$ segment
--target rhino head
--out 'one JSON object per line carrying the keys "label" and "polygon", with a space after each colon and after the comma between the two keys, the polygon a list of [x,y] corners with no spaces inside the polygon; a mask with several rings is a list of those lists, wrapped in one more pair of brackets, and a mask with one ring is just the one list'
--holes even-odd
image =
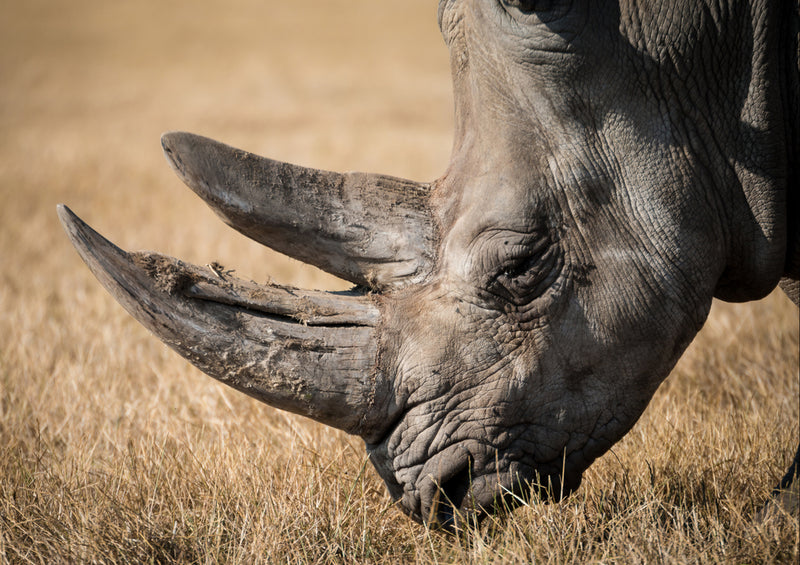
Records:
{"label": "rhino head", "polygon": [[197,267],[155,253],[128,253],[109,243],[63,206],[59,213],[73,243],[96,276],[130,313],[176,351],[211,376],[273,406],[304,415],[363,438],[371,460],[395,500],[415,519],[449,526],[535,492],[558,497],[578,487],[584,470],[630,429],[707,316],[713,296],[742,301],[765,296],[787,272],[786,184],[790,177],[787,124],[793,119],[776,90],[782,83],[780,58],[759,55],[778,44],[768,28],[781,18],[773,3],[757,9],[740,2],[719,11],[698,3],[673,11],[671,3],[598,3],[511,0],[441,0],[438,21],[451,53],[457,129],[450,163],[442,177],[428,185],[374,174],[324,172],[273,161],[188,133],[167,133],[161,143],[172,168],[225,222],[256,241],[356,284],[350,292],[330,293],[242,281],[218,269]]}

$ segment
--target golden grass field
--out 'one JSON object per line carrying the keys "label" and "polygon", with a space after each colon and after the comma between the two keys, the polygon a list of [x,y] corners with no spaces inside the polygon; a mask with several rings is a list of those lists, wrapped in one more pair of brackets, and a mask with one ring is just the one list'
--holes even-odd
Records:
{"label": "golden grass field", "polygon": [[327,169],[376,171],[426,181],[441,175],[447,162],[453,126],[447,53],[436,26],[436,2],[411,0],[402,3],[346,0],[306,3],[246,0],[171,1],[27,0],[4,3],[0,27],[0,559],[4,563],[116,562],[489,563],[553,563],[798,562],[798,520],[777,516],[760,522],[755,515],[790,462],[799,438],[798,310],[780,293],[747,305],[715,304],[709,321],[630,434],[589,470],[580,491],[560,504],[531,504],[456,537],[419,527],[394,507],[356,438],[260,404],[202,375],[140,327],[97,283],[68,243],[54,211],[62,201],[123,248],[159,250],[200,264],[218,260],[244,277],[318,288],[345,288],[342,282],[261,248],[223,225],[170,171],[160,152],[159,134],[172,128],[196,132],[274,158]]}

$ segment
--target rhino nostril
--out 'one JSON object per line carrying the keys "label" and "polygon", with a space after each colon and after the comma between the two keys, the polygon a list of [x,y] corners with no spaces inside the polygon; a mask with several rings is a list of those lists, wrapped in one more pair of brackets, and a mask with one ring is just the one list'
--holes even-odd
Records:
{"label": "rhino nostril", "polygon": [[464,516],[459,516],[462,509],[465,497],[469,494],[472,484],[472,476],[473,462],[471,456],[466,465],[448,479],[438,486],[439,494],[439,500],[436,510],[436,517],[439,524],[445,527],[451,528],[464,519]]}

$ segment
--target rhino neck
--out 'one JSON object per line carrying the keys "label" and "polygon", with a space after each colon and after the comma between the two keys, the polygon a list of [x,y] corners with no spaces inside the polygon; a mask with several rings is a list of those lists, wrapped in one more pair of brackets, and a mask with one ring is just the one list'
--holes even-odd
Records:
{"label": "rhino neck", "polygon": [[[788,219],[790,163],[787,153],[793,135],[787,123],[793,121],[785,103],[785,59],[773,56],[784,48],[784,30],[787,26],[785,8],[789,3],[755,1],[749,7],[749,20],[745,20],[739,34],[739,57],[730,68],[737,78],[736,88],[730,93],[738,106],[725,108],[729,115],[738,119],[732,138],[724,152],[734,177],[721,187],[727,203],[726,217],[728,238],[727,266],[717,286],[715,296],[727,301],[738,302],[762,298],[774,289],[785,271],[787,252]],[[718,62],[721,69],[725,60],[724,56]]]}
{"label": "rhino neck", "polygon": [[800,306],[800,92],[800,9],[796,3],[786,2],[787,13],[784,22],[785,27],[782,37],[781,53],[784,53],[782,74],[784,81],[782,88],[788,137],[787,150],[788,169],[786,202],[787,216],[787,238],[786,261],[781,286],[796,305]]}

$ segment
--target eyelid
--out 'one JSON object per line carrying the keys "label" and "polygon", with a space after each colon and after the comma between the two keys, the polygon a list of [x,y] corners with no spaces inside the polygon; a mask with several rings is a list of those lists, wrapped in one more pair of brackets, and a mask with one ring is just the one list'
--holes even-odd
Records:
{"label": "eyelid", "polygon": [[462,265],[466,278],[479,281],[479,287],[486,288],[495,283],[502,271],[520,263],[535,255],[546,253],[547,249],[552,246],[553,236],[551,230],[537,222],[538,229],[486,228],[476,233],[471,239],[466,249],[468,261]]}
{"label": "eyelid", "polygon": [[526,237],[516,242],[512,242],[507,239],[504,242],[504,248],[509,249],[520,250],[519,255],[529,256],[533,254],[538,253],[547,248],[550,244],[550,237],[543,234],[536,234],[536,236]]}
{"label": "eyelid", "polygon": [[563,267],[563,257],[558,248],[549,237],[537,240],[535,249],[528,247],[526,252],[508,256],[507,258],[487,280],[486,291],[502,300],[520,306],[531,302],[546,293],[548,288],[558,279]]}
{"label": "eyelid", "polygon": [[506,277],[511,283],[529,273],[534,267],[547,267],[550,263],[556,253],[556,249],[552,245],[548,245],[542,249],[532,250],[530,252],[510,258],[498,271],[495,278]]}

